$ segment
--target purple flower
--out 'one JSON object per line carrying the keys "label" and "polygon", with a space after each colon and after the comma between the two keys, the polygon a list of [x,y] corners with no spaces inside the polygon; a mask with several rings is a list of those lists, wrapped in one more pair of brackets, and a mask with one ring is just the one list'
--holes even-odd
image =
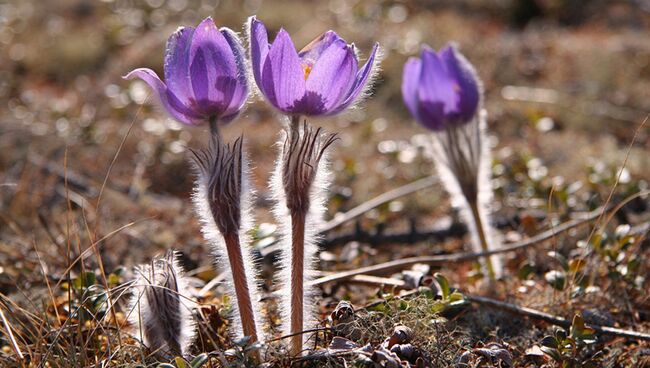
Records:
{"label": "purple flower", "polygon": [[245,52],[236,33],[225,27],[218,29],[209,16],[199,24],[197,28],[189,27],[180,28],[168,38],[164,64],[165,83],[151,69],[143,68],[135,69],[123,78],[127,79],[140,78],[153,88],[167,112],[175,119],[186,124],[197,125],[210,120],[217,120],[225,124],[235,118],[241,110],[248,96],[248,85],[246,74]]}
{"label": "purple flower", "polygon": [[279,110],[286,114],[314,116],[334,115],[354,104],[361,95],[369,81],[377,56],[378,44],[375,45],[365,65],[359,69],[355,45],[349,45],[333,31],[328,31],[313,41],[298,53],[289,35],[283,28],[279,31],[274,42],[270,45],[264,24],[253,16],[249,20],[249,30],[252,68],[257,85],[268,101]]}
{"label": "purple flower", "polygon": [[416,120],[426,127],[435,131],[442,130],[451,125],[469,123],[475,116],[478,109],[480,97],[480,83],[472,66],[457,50],[454,45],[448,45],[438,53],[427,47],[422,48],[421,58],[412,57],[406,63],[404,67],[402,87],[402,93],[406,105]]}

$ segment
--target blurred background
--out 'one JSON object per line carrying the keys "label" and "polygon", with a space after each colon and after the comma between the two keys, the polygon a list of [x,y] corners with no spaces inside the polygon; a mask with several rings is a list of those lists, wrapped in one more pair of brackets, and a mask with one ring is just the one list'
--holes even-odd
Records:
{"label": "blurred background", "polygon": [[[363,61],[376,40],[382,45],[384,56],[371,98],[346,115],[311,122],[341,135],[331,155],[334,175],[328,218],[390,189],[434,173],[432,165],[423,155],[424,130],[412,120],[402,102],[400,91],[402,65],[409,56],[418,55],[422,43],[438,49],[452,40],[475,66],[484,83],[494,161],[493,166],[497,219],[549,210],[562,219],[573,209],[593,209],[607,193],[630,145],[630,156],[621,179],[620,195],[647,187],[650,163],[648,128],[633,135],[650,108],[650,0],[553,0],[329,1],[67,0],[0,0],[0,292],[7,293],[43,281],[34,268],[56,276],[65,268],[64,251],[69,245],[77,255],[97,240],[107,270],[147,261],[150,256],[172,247],[182,250],[189,269],[211,264],[189,201],[193,177],[188,160],[188,149],[205,146],[207,127],[185,127],[167,118],[144,83],[123,81],[120,77],[136,67],[149,67],[161,74],[166,39],[179,25],[194,25],[211,15],[217,24],[240,31],[248,16],[255,14],[267,24],[271,38],[281,26],[288,30],[299,48],[330,28],[360,48]],[[233,123],[223,130],[228,140],[244,134],[259,198],[256,216],[260,223],[272,223],[266,185],[276,152],[275,145],[280,127],[276,114],[258,99]],[[374,209],[363,217],[362,225],[386,224],[393,229],[408,229],[409,221],[427,229],[450,216],[448,197],[438,186]],[[426,242],[418,247],[401,249],[405,256],[416,252],[440,252],[440,245]],[[357,263],[375,263],[378,259],[360,257]]]}

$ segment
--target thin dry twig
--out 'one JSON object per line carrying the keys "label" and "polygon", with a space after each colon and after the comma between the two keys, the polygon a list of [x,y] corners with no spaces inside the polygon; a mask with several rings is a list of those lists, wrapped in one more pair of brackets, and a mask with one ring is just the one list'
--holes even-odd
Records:
{"label": "thin dry twig", "polygon": [[327,232],[349,221],[356,218],[373,209],[385,203],[432,186],[440,180],[435,176],[428,176],[381,194],[361,204],[342,214],[338,214],[331,220],[324,224],[320,231],[323,233]]}
{"label": "thin dry twig", "polygon": [[[479,296],[466,295],[466,298],[472,302],[502,310],[515,314],[521,315],[540,320],[565,328],[569,328],[573,322],[569,320],[533,309],[519,306],[485,297]],[[585,324],[585,326],[592,329],[599,334],[616,336],[647,341],[650,341],[650,334],[642,332],[633,331],[598,325],[589,324]]]}
{"label": "thin dry twig", "polygon": [[459,262],[472,260],[491,255],[515,251],[527,248],[549,239],[559,234],[591,221],[600,216],[604,208],[602,207],[587,213],[583,218],[570,220],[562,224],[528,239],[508,245],[502,248],[479,252],[463,252],[454,254],[412,257],[387,262],[379,264],[341,272],[316,279],[310,282],[311,285],[320,285],[328,282],[345,280],[361,274],[385,274],[397,270],[406,268],[418,263],[422,263],[432,265],[438,265],[453,262]]}

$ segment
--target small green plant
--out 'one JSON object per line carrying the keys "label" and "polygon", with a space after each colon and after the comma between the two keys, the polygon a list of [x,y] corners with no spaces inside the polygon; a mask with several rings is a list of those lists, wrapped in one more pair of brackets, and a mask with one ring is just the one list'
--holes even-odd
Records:
{"label": "small green plant", "polygon": [[558,363],[561,368],[585,368],[596,367],[595,359],[598,353],[586,358],[584,353],[586,347],[595,343],[596,339],[593,330],[585,326],[583,318],[580,313],[574,316],[568,334],[566,330],[559,328],[555,329],[554,334],[546,336],[541,341],[541,350]]}
{"label": "small green plant", "polygon": [[63,289],[71,288],[73,299],[71,299],[69,308],[71,317],[77,318],[81,321],[85,321],[103,318],[108,310],[107,295],[106,291],[103,285],[99,283],[95,273],[91,271],[86,271],[71,280],[70,285],[63,283]]}
{"label": "small green plant", "polygon": [[173,363],[161,363],[157,365],[157,368],[199,368],[205,365],[205,363],[210,359],[206,353],[201,354],[196,356],[195,358],[188,362],[183,358],[179,356],[174,358]]}
{"label": "small green plant", "polygon": [[576,282],[571,293],[572,297],[579,295],[588,285],[588,279],[584,275],[583,270],[586,264],[585,260],[581,258],[568,259],[560,253],[553,251],[548,252],[548,256],[554,259],[561,267],[561,269],[555,269],[550,271],[545,274],[545,279],[550,286],[559,291],[565,290],[569,285],[568,281],[572,275],[575,275]]}
{"label": "small green plant", "polygon": [[432,307],[432,312],[445,315],[449,314],[453,314],[459,310],[467,306],[469,303],[465,296],[456,290],[452,291],[446,278],[441,273],[435,273],[434,276],[440,287],[441,299],[436,302]]}
{"label": "small green plant", "polygon": [[629,251],[631,246],[635,243],[635,239],[628,224],[618,225],[613,234],[608,234],[603,232],[595,234],[589,243],[581,242],[578,246],[591,248],[605,264],[607,268],[607,276],[613,280],[622,280],[629,286],[636,288],[641,288],[645,278],[639,273],[641,264],[641,259],[637,253]]}
{"label": "small green plant", "polygon": [[234,346],[223,353],[227,357],[234,358],[224,368],[235,368],[245,366],[254,366],[260,351],[262,345],[259,341],[251,342],[251,338],[248,336],[243,337],[233,341]]}

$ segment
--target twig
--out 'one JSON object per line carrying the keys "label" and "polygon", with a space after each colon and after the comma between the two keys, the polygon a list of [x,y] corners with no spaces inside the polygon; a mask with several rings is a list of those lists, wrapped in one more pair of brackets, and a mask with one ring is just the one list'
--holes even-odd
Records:
{"label": "twig", "polygon": [[403,280],[392,278],[379,277],[370,275],[356,275],[349,280],[353,282],[361,284],[371,285],[386,286],[398,288],[403,288],[407,285]]}
{"label": "twig", "polygon": [[432,186],[439,181],[436,176],[429,176],[391,190],[369,200],[342,214],[338,214],[331,220],[324,224],[324,225],[321,229],[321,233],[327,232],[353,219],[358,217],[367,212],[383,204],[404,196]]}
{"label": "twig", "polygon": [[[522,307],[512,304],[480,296],[466,295],[465,296],[469,301],[502,310],[540,320],[566,328],[570,327],[572,322],[563,318],[526,307]],[[650,341],[650,334],[646,333],[590,324],[585,324],[585,326],[591,328],[596,332],[605,335],[611,335],[641,340]],[[376,278],[366,275],[356,275],[353,280],[357,279],[377,285],[387,285],[403,283],[403,280],[394,279]],[[416,294],[419,290],[410,290],[403,294],[395,297],[399,299]],[[360,309],[370,308],[387,300],[377,300]]]}
{"label": "twig", "polygon": [[[384,231],[386,225],[381,223],[376,225],[374,231],[367,231],[363,229],[357,224],[353,231],[342,234],[338,234],[334,236],[320,240],[319,246],[326,249],[338,245],[346,244],[352,241],[375,245],[399,243],[404,244],[412,244],[428,240],[441,241],[453,237],[460,237],[466,234],[467,230],[466,226],[462,223],[456,222],[451,223],[448,227],[419,231],[413,221],[408,231]],[[258,250],[262,258],[272,256],[280,250],[280,245],[277,241]]]}
{"label": "twig", "polygon": [[[478,296],[465,295],[467,299],[472,302],[502,310],[512,313],[517,314],[544,321],[561,327],[568,328],[571,326],[572,322],[566,319],[553,315],[525,307],[521,307],[516,305],[484,297]],[[604,326],[589,324],[585,324],[585,326],[592,329],[599,334],[616,336],[647,341],[650,341],[650,334],[634,331],[626,330]]]}
{"label": "twig", "polygon": [[458,222],[454,222],[445,228],[437,228],[423,231],[419,231],[413,222],[408,231],[394,232],[384,232],[384,224],[377,225],[374,232],[367,231],[358,226],[351,232],[334,236],[330,238],[323,239],[319,245],[326,248],[354,241],[375,245],[396,243],[407,244],[411,244],[429,240],[441,241],[453,237],[461,237],[467,233],[467,227],[463,224]]}
{"label": "twig", "polygon": [[285,335],[275,338],[269,339],[265,341],[268,345],[268,343],[281,340],[304,334],[316,332],[326,332],[331,330],[329,328],[317,327],[319,328],[308,329]]}
{"label": "twig", "polygon": [[328,282],[345,280],[361,274],[384,274],[399,269],[403,269],[418,263],[423,263],[431,265],[438,265],[446,263],[468,261],[495,254],[505,253],[527,248],[549,239],[561,233],[569,230],[586,223],[600,216],[603,209],[602,207],[586,214],[585,218],[571,220],[526,240],[520,241],[501,248],[488,251],[476,252],[464,252],[446,255],[440,255],[411,257],[387,262],[379,264],[341,272],[316,279],[310,282],[311,285],[320,285]]}

